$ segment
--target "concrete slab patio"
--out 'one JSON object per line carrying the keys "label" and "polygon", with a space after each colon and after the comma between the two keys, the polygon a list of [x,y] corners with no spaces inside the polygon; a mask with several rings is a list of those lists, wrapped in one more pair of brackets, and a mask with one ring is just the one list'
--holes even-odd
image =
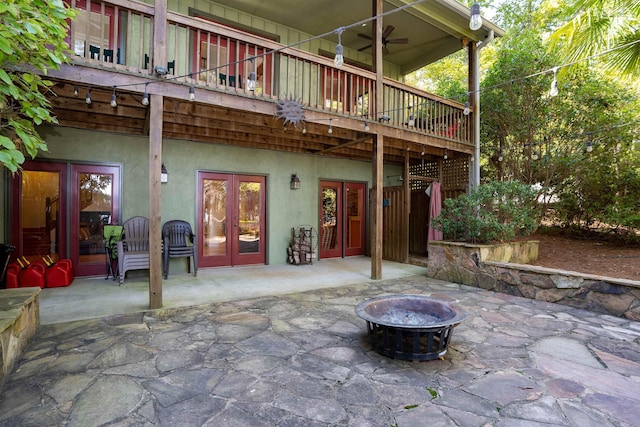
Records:
{"label": "concrete slab patio", "polygon": [[[636,426],[640,424],[640,323],[553,304],[499,294],[413,275],[287,294],[120,315],[42,326],[0,396],[0,425],[135,426],[511,426]],[[389,359],[371,350],[367,341],[365,322],[354,314],[354,306],[360,301],[380,295],[403,293],[427,295],[459,304],[469,315],[455,330],[444,360],[417,362]]]}

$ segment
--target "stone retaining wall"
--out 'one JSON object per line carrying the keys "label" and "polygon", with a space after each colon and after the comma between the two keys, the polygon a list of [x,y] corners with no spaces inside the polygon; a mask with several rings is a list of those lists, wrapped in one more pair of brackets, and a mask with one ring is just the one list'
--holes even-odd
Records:
{"label": "stone retaining wall", "polygon": [[0,290],[0,392],[9,375],[20,358],[24,349],[34,335],[39,324],[39,298],[40,288],[17,288]]}
{"label": "stone retaining wall", "polygon": [[429,243],[429,257],[427,263],[427,276],[484,289],[544,301],[551,302],[640,321],[640,281],[620,279],[516,263],[488,260],[482,257],[482,252],[469,245],[451,244],[443,242]]}

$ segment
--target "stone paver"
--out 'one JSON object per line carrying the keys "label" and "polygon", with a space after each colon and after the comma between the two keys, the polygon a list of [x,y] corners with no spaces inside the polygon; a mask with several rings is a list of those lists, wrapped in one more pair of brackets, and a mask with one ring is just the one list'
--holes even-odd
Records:
{"label": "stone paver", "polygon": [[[633,321],[414,276],[406,278],[287,295],[41,326],[0,395],[0,425],[5,426],[327,426],[483,426],[607,426],[624,427],[640,425],[640,325]],[[448,352],[442,360],[419,362],[393,360],[371,350],[367,341],[365,322],[354,314],[355,303],[381,294],[425,294],[459,304],[469,315],[454,331]]]}

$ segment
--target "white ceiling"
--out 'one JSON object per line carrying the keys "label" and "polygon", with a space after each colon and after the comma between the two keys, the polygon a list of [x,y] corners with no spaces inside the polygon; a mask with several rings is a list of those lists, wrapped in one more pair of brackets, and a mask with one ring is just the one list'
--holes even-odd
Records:
{"label": "white ceiling", "polygon": [[[494,24],[486,21],[480,30],[472,32],[469,28],[469,8],[454,0],[426,0],[421,3],[401,11],[387,15],[383,19],[383,28],[389,25],[396,27],[388,38],[409,38],[408,44],[388,44],[389,53],[385,55],[384,60],[399,65],[403,73],[407,73],[444,57],[462,48],[461,39],[465,38],[482,42],[493,30],[496,36],[501,36],[504,32]],[[357,50],[370,44],[367,39],[358,36],[358,33],[370,34],[374,26],[373,22],[367,23],[366,27],[349,27],[354,24],[372,17],[374,0],[215,0],[219,3],[313,35],[319,35],[331,32],[341,27],[348,27],[342,34],[342,45]],[[414,0],[384,0],[384,12],[391,11],[401,6],[412,3]],[[337,35],[332,35],[327,38],[337,43]]]}

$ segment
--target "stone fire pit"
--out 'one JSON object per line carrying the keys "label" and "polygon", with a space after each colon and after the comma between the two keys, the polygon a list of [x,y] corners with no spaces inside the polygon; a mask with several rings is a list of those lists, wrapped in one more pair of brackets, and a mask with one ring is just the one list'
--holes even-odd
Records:
{"label": "stone fire pit", "polygon": [[368,335],[373,348],[383,355],[393,358],[408,360],[430,360],[443,357],[446,353],[448,344],[451,338],[453,328],[466,318],[466,313],[458,308],[445,302],[420,295],[409,295],[404,294],[377,297],[358,303],[355,309],[356,314],[367,322]]}

